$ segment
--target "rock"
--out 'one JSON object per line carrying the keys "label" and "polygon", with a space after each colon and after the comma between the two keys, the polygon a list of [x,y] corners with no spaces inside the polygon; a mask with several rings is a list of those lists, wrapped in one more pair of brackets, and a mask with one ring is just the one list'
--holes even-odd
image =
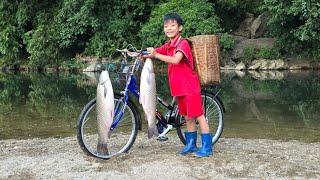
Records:
{"label": "rock", "polygon": [[267,12],[264,12],[255,19],[254,20],[251,25],[250,30],[251,35],[249,36],[252,38],[257,38],[263,36],[265,33],[267,28],[267,24],[268,18]]}
{"label": "rock", "polygon": [[261,64],[260,60],[254,60],[253,62],[252,60],[252,63],[251,67],[250,65],[248,69],[251,70],[255,70],[259,69]]}
{"label": "rock", "polygon": [[309,62],[305,62],[303,63],[297,64],[289,67],[290,70],[294,70],[305,69],[311,69],[312,68]]}
{"label": "rock", "polygon": [[244,63],[242,62],[241,62],[234,68],[237,70],[242,70],[246,69],[246,67]]}
{"label": "rock", "polygon": [[250,27],[252,23],[254,20],[254,15],[250,13],[246,13],[246,17],[240,24],[237,30],[231,34],[233,34],[239,36],[244,36],[242,37],[250,38],[251,36]]}
{"label": "rock", "polygon": [[275,64],[275,69],[277,70],[281,70],[288,69],[288,64],[283,60],[281,59],[277,59],[279,60],[274,60]]}
{"label": "rock", "polygon": [[314,64],[314,60],[309,58],[304,57],[292,56],[287,58],[288,62],[288,66],[290,70],[294,70],[307,69],[312,69]]}
{"label": "rock", "polygon": [[261,59],[260,66],[260,68],[258,69],[264,70],[268,70],[269,69],[270,61],[263,59]]}

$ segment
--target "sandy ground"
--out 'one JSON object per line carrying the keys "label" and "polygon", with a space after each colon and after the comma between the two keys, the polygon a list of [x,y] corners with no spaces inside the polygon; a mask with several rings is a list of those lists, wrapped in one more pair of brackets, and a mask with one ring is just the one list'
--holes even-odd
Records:
{"label": "sandy ground", "polygon": [[215,147],[215,152],[213,156],[208,158],[197,158],[190,156],[182,156],[175,154],[183,147],[176,135],[171,135],[169,140],[165,142],[159,142],[154,139],[147,140],[146,135],[140,132],[137,139],[131,150],[127,153],[108,160],[100,160],[86,155],[80,148],[75,137],[39,139],[17,140],[0,140],[0,179],[167,179],[238,179],[236,178],[263,179],[320,179],[320,143],[314,143],[308,144],[296,141],[285,142],[281,141],[256,139],[252,140],[233,138],[221,138]]}

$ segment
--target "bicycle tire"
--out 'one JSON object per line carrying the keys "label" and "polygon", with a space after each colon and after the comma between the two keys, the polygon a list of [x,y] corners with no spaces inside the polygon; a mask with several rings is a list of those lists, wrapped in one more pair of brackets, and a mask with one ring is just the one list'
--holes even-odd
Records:
{"label": "bicycle tire", "polygon": [[[204,108],[204,109],[206,113],[206,121],[207,119],[209,125],[210,133],[212,133],[212,143],[213,145],[217,142],[221,135],[223,131],[224,121],[224,110],[220,100],[215,95],[215,94],[204,91],[201,92],[202,96],[203,104],[205,103],[204,100],[205,96],[206,98],[206,104]],[[181,125],[176,128],[179,138],[183,144],[186,144],[184,133],[187,129],[186,130],[186,125]],[[176,120],[176,124],[181,124],[184,120],[183,116],[177,115]],[[200,145],[201,140],[199,135],[198,137],[197,141],[197,145]],[[208,121],[208,118],[213,119],[215,120],[213,121]],[[198,128],[198,132],[200,132],[200,128]]]}
{"label": "bicycle tire", "polygon": [[[113,130],[108,142],[109,155],[101,155],[96,151],[96,147],[98,138],[98,134],[96,120],[96,110],[95,112],[96,99],[92,99],[83,109],[79,117],[77,127],[77,137],[78,143],[83,151],[88,155],[102,159],[108,159],[121,153],[125,153],[129,151],[133,144],[136,138],[138,132],[138,128],[140,120],[140,117],[136,108],[130,100],[128,102],[123,115],[117,127]],[[128,135],[127,133],[125,124],[128,116],[131,118],[131,122],[132,124],[131,129],[131,133],[130,130]],[[118,94],[115,94],[115,104],[120,102],[119,106],[123,105],[123,101],[119,99],[122,97]],[[117,117],[118,113],[113,116]],[[129,118],[129,124],[130,120]]]}

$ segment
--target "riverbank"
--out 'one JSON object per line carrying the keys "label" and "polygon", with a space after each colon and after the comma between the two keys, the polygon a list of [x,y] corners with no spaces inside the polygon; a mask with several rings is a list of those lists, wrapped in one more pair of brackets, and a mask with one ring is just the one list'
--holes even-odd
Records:
{"label": "riverbank", "polygon": [[253,139],[225,138],[221,138],[219,142],[215,147],[215,153],[212,157],[199,159],[189,156],[184,157],[176,154],[177,151],[183,147],[175,133],[171,133],[167,142],[159,142],[154,139],[148,141],[145,133],[140,132],[134,145],[128,154],[124,154],[109,160],[99,160],[85,155],[80,148],[75,137],[39,139],[15,140],[0,140],[0,179],[207,179],[236,178],[266,178],[270,179],[283,178],[305,178],[320,179],[320,143],[304,143],[296,141],[290,141],[286,142],[277,140]]}

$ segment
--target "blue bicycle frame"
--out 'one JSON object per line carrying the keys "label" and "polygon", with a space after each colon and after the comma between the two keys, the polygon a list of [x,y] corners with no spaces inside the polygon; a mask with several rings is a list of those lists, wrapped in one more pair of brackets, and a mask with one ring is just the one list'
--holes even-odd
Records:
{"label": "blue bicycle frame", "polygon": [[[115,109],[115,113],[113,114],[117,115],[114,122],[113,122],[111,126],[111,130],[113,130],[117,125],[120,121],[124,113],[125,108],[127,105],[129,98],[129,93],[127,92],[131,92],[135,97],[139,99],[139,96],[140,94],[138,90],[138,85],[136,76],[132,73],[131,72],[128,78],[126,86],[124,91],[123,91],[120,93],[124,96],[119,100],[121,101],[117,103]],[[138,60],[136,60],[134,64],[132,72],[134,71],[136,65]],[[121,109],[120,105],[122,101],[124,104]]]}

